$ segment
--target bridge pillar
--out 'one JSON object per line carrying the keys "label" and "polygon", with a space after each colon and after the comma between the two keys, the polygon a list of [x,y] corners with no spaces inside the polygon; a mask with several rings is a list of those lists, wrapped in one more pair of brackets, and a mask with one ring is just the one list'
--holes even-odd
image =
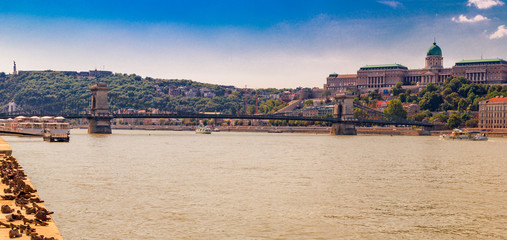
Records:
{"label": "bridge pillar", "polygon": [[[353,109],[354,111],[354,105],[353,103],[354,95],[347,93],[340,93],[335,96],[336,103],[334,106],[333,117],[344,121],[347,120],[353,120],[354,118]],[[354,124],[346,123],[332,123],[331,134],[334,135],[357,135],[357,131]]]}
{"label": "bridge pillar", "polygon": [[108,106],[108,97],[107,99],[108,88],[106,83],[94,83],[90,88],[92,93],[91,110],[91,115],[88,119],[89,122],[88,133],[93,134],[111,134],[111,122],[112,116],[109,111]]}
{"label": "bridge pillar", "polygon": [[423,126],[421,131],[418,131],[418,134],[422,136],[430,136],[431,134],[432,129],[433,131],[433,127],[429,126]]}

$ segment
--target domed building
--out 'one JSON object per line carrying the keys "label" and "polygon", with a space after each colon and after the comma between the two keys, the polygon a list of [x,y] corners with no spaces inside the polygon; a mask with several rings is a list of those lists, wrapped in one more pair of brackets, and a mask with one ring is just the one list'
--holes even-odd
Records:
{"label": "domed building", "polygon": [[439,69],[443,68],[443,62],[442,51],[440,47],[434,42],[432,46],[429,49],[427,53],[426,60],[426,64],[425,69]]}
{"label": "domed building", "polygon": [[384,93],[388,93],[397,83],[424,85],[428,83],[442,84],[448,77],[464,77],[476,83],[495,84],[507,83],[507,61],[499,58],[493,59],[465,60],[456,63],[454,67],[450,68],[444,68],[442,50],[434,41],[426,53],[425,63],[425,67],[421,69],[410,69],[400,64],[367,65],[360,68],[356,74],[330,74],[327,78],[327,82],[323,87],[334,92],[340,92],[357,89],[362,92],[366,92],[377,89]]}

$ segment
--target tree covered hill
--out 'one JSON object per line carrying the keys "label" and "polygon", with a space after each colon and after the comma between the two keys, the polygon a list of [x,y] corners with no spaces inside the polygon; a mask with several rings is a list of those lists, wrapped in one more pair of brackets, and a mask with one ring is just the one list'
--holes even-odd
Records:
{"label": "tree covered hill", "polygon": [[[115,74],[95,78],[81,77],[71,73],[51,71],[32,72],[15,75],[0,74],[0,106],[5,107],[7,103],[14,102],[23,109],[30,109],[64,102],[54,107],[64,111],[88,110],[89,106],[91,93],[89,88],[93,83],[100,82],[108,83],[109,91],[109,105],[111,111],[126,109],[146,110],[151,108],[168,111],[188,111],[207,112],[216,111],[232,113],[243,111],[245,98],[243,90],[228,86],[201,83],[189,80],[143,78],[134,74]],[[286,105],[282,101],[260,97],[258,103],[260,111],[268,113],[276,111]],[[249,113],[254,113],[256,101],[253,90],[249,89],[247,99]],[[268,94],[278,94],[285,89],[264,89],[259,91],[264,97]],[[182,91],[175,95],[169,92],[176,91]],[[202,96],[204,89],[207,95],[206,97]],[[190,97],[185,96],[189,93],[194,94]]]}

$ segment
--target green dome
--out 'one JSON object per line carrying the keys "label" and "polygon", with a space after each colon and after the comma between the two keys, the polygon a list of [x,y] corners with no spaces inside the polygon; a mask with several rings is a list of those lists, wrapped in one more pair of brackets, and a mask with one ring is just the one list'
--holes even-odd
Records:
{"label": "green dome", "polygon": [[429,49],[427,53],[428,57],[430,55],[437,55],[441,56],[442,54],[441,48],[434,42],[432,46]]}

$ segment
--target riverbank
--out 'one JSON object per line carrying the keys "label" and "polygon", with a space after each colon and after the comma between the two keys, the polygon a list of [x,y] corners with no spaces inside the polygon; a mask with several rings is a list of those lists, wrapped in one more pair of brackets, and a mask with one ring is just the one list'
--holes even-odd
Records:
{"label": "riverbank", "polygon": [[[49,216],[47,209],[44,204],[40,199],[32,183],[26,176],[23,169],[12,155],[12,149],[6,141],[0,138],[0,170],[2,179],[0,186],[3,191],[1,193],[0,203],[3,217],[0,220],[0,239],[7,239],[16,237],[18,239],[38,239],[39,236],[43,236],[49,239],[59,240],[63,239],[60,232],[55,223]],[[20,196],[22,191],[25,196]],[[35,235],[35,238],[30,237]]]}
{"label": "riverbank", "polygon": [[[228,132],[256,132],[279,133],[298,133],[321,134],[329,134],[331,129],[330,127],[311,126],[303,126],[299,127],[293,126],[217,126],[212,129],[217,131]],[[442,134],[447,134],[452,132],[452,130],[436,130],[428,132],[423,132],[420,130],[416,130],[411,127],[386,127],[377,126],[373,127],[356,127],[358,135],[395,135],[412,136],[425,135],[438,136]],[[135,126],[121,125],[112,125],[112,129],[133,130],[157,130],[180,131],[195,131],[196,126],[166,125],[139,125]],[[491,129],[485,130],[474,128],[470,128],[466,131],[473,131],[486,132],[492,137],[507,137],[507,129]],[[86,129],[88,125],[82,125],[80,126],[72,126],[75,128]]]}

